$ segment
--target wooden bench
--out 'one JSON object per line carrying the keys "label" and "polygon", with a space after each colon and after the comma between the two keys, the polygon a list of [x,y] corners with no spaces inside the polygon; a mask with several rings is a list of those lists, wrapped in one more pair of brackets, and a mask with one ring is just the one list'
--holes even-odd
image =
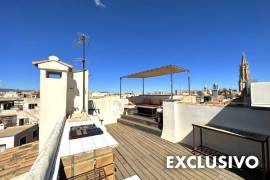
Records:
{"label": "wooden bench", "polygon": [[[200,125],[192,124],[193,126],[193,153],[197,152],[205,155],[209,155],[203,152],[203,142],[202,129],[232,136],[237,137],[256,142],[260,143],[261,145],[262,160],[262,164],[263,176],[265,177],[267,172],[269,168],[269,136],[252,132],[240,130],[216,125],[209,125],[211,124],[205,125]],[[200,140],[200,146],[198,147],[196,146],[195,131],[195,127],[199,129],[200,136],[199,134]]]}

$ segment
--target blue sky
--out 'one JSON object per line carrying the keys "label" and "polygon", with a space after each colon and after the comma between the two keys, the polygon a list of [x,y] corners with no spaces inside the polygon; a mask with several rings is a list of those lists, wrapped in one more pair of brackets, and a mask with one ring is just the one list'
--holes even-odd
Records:
{"label": "blue sky", "polygon": [[[192,89],[201,89],[204,85],[211,86],[215,81],[222,87],[228,87],[237,88],[238,73],[242,50],[246,52],[251,71],[252,78],[261,81],[270,81],[269,69],[270,65],[270,1],[242,0],[198,0],[194,1],[189,0],[90,0],[1,0],[0,10],[0,86],[8,88],[39,89],[39,71],[30,63],[34,60],[46,58],[50,55],[57,55],[63,60],[80,69],[80,64],[73,59],[81,57],[81,48],[74,43],[78,32],[85,32],[91,37],[87,49],[88,67],[91,71],[90,90],[119,91],[119,77],[128,74],[168,64],[173,64],[190,69],[192,74]],[[146,91],[157,90],[169,90],[169,76],[147,79],[145,83]],[[124,90],[141,91],[141,80],[125,80],[124,85]],[[186,85],[186,74],[177,74],[175,78],[175,87],[185,89]]]}

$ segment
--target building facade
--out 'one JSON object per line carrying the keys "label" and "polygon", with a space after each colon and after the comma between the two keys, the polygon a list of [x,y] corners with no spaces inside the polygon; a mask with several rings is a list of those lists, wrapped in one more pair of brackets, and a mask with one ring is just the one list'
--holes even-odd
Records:
{"label": "building facade", "polygon": [[38,140],[38,133],[39,135],[38,129],[38,125],[26,125],[22,126],[8,127],[5,129],[0,130],[0,152],[2,152],[6,150],[7,149],[11,148],[32,142]]}

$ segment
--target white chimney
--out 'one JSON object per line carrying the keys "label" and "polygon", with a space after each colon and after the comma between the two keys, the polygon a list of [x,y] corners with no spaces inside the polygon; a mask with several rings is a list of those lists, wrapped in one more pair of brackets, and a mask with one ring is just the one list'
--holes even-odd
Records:
{"label": "white chimney", "polygon": [[48,138],[52,132],[57,122],[58,122],[66,118],[67,108],[67,100],[68,82],[68,78],[72,72],[72,66],[60,62],[58,56],[49,56],[47,62],[43,62],[37,61],[32,63],[39,68],[40,72],[40,109],[39,132],[39,149],[42,149],[42,147],[46,142]]}

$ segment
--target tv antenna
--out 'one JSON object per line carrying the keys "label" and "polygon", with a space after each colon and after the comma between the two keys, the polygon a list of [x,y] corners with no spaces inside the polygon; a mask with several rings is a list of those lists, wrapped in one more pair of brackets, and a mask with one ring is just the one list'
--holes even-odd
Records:
{"label": "tv antenna", "polygon": [[89,41],[89,37],[85,34],[83,33],[79,33],[78,35],[77,42],[76,40],[77,44],[78,44],[83,46],[82,51],[82,58],[81,60],[83,68],[83,105],[82,112],[86,112],[85,107],[85,75],[86,67],[85,69],[86,55],[86,50],[85,52],[86,45]]}

